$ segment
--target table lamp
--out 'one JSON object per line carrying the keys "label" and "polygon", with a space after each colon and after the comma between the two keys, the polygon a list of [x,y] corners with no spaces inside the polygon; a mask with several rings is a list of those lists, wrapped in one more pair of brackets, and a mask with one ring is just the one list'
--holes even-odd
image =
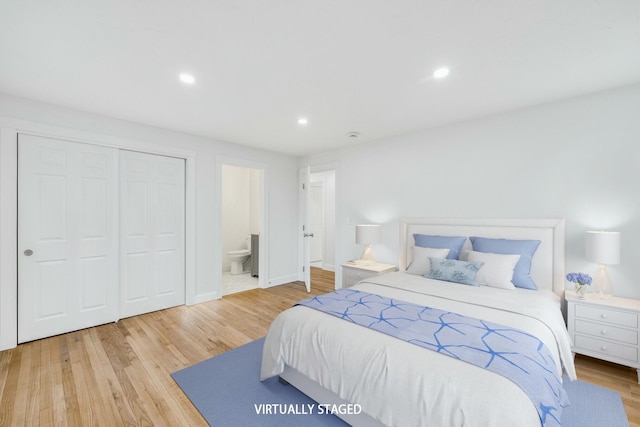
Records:
{"label": "table lamp", "polygon": [[375,255],[372,249],[372,245],[380,242],[381,234],[381,229],[380,225],[368,224],[361,225],[356,225],[356,243],[366,245],[361,257],[362,262],[371,264],[376,262]]}
{"label": "table lamp", "polygon": [[606,266],[620,263],[620,232],[592,231],[587,231],[586,238],[586,257],[588,260],[599,264],[599,269],[593,280],[593,292],[601,298],[613,295],[613,288],[606,271]]}

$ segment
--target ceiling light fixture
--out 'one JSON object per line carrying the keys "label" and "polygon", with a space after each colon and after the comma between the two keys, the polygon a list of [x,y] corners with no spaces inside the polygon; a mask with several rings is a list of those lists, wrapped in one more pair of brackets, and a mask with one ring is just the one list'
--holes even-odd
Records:
{"label": "ceiling light fixture", "polygon": [[298,124],[302,125],[306,125],[308,122],[308,120],[306,118],[302,117],[298,119]]}
{"label": "ceiling light fixture", "polygon": [[191,85],[195,83],[195,79],[193,75],[186,73],[181,73],[179,76],[180,81],[181,81],[186,84]]}
{"label": "ceiling light fixture", "polygon": [[436,69],[433,73],[433,77],[436,79],[440,79],[444,78],[448,76],[450,71],[448,68],[444,67]]}

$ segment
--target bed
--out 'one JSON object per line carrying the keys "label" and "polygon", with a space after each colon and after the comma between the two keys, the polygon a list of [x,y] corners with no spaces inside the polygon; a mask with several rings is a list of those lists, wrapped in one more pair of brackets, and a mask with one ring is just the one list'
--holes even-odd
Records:
{"label": "bed", "polygon": [[[357,404],[358,411],[336,414],[353,426],[410,426],[414,425],[471,426],[502,425],[541,426],[540,411],[524,391],[510,379],[477,366],[311,308],[298,305],[280,314],[271,325],[264,345],[261,380],[277,375],[322,404]],[[564,219],[453,219],[401,218],[400,223],[399,271],[360,282],[349,290],[440,309],[522,330],[543,342],[553,360],[554,375],[558,378],[563,374],[575,380],[575,372],[569,338],[561,311],[561,300],[564,287]],[[529,275],[537,289],[504,289],[499,286],[474,286],[429,278],[416,274],[416,266],[424,254],[422,236],[462,236],[465,242],[454,257],[470,264],[475,256],[485,257],[475,245],[496,240],[538,242],[532,256]],[[430,273],[439,260],[429,256],[432,263]]]}

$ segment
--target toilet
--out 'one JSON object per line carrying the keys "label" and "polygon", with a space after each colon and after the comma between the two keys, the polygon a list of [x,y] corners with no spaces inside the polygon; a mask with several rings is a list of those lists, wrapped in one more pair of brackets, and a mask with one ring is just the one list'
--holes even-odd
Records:
{"label": "toilet", "polygon": [[228,251],[227,254],[231,262],[231,267],[230,274],[240,274],[244,273],[244,268],[243,266],[249,257],[251,253],[251,240],[250,236],[248,236],[246,242],[247,249],[243,249]]}

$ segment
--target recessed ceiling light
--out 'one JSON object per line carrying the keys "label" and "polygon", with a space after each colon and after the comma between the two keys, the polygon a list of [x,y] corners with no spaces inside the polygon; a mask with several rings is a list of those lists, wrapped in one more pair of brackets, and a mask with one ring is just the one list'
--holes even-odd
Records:
{"label": "recessed ceiling light", "polygon": [[449,73],[450,72],[448,68],[444,67],[440,68],[439,68],[434,71],[433,76],[436,79],[441,79],[446,77]]}
{"label": "recessed ceiling light", "polygon": [[298,124],[302,125],[306,125],[308,122],[307,118],[302,117],[298,119]]}
{"label": "recessed ceiling light", "polygon": [[193,75],[186,73],[181,73],[179,76],[180,81],[181,81],[186,84],[188,84],[190,85],[195,83],[195,79]]}

